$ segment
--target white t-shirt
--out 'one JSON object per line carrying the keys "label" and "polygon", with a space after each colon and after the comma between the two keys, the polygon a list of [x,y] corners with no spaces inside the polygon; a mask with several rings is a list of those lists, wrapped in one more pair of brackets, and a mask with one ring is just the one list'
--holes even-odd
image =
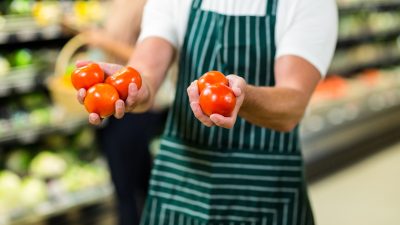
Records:
{"label": "white t-shirt", "polygon": [[[276,53],[276,58],[285,55],[294,55],[299,56],[307,60],[317,68],[324,77],[332,59],[337,39],[337,27],[338,21],[337,8],[335,0],[279,0],[277,6],[273,6],[275,10],[277,19],[275,36],[277,52]],[[181,47],[183,44],[188,21],[192,0],[148,0],[144,11],[141,34],[139,38],[139,42],[148,37],[155,36],[164,38],[177,48]],[[272,4],[273,1],[267,0],[203,0],[201,7],[203,10],[216,12],[227,15],[239,15],[260,16],[265,15],[266,8],[266,4]]]}

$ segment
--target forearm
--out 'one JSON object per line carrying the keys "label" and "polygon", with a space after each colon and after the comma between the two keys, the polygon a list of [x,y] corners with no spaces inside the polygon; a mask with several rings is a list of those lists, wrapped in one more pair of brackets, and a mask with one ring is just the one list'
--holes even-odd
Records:
{"label": "forearm", "polygon": [[142,85],[145,86],[146,93],[143,93],[143,97],[142,99],[133,112],[141,112],[146,111],[151,108],[154,102],[154,97],[162,83],[173,60],[174,56],[174,49],[170,43],[163,39],[159,38],[148,38],[142,42],[137,45],[133,54],[130,58],[128,65],[131,66],[139,71],[142,77]]}
{"label": "forearm", "polygon": [[247,85],[245,92],[245,96],[242,107],[239,112],[239,116],[256,125],[282,131],[291,131],[298,123],[303,115],[309,99],[308,95],[298,90],[285,87],[258,87]]}
{"label": "forearm", "polygon": [[319,71],[307,61],[300,57],[290,55],[281,57],[275,62],[275,77],[276,83],[274,87],[258,87],[247,85],[244,91],[245,97],[239,115],[250,122],[260,126],[282,131],[290,131],[296,126],[301,119],[304,113],[310,98],[316,86],[321,78]]}
{"label": "forearm", "polygon": [[128,61],[130,58],[133,52],[133,48],[132,46],[125,43],[112,40],[110,37],[107,36],[102,39],[99,47],[100,47],[109,54],[118,58],[119,59],[124,61]]}

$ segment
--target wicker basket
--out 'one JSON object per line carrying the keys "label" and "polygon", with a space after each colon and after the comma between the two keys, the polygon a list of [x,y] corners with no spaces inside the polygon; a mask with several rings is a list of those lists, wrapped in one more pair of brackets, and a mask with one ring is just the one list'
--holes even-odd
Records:
{"label": "wicker basket", "polygon": [[55,71],[53,76],[48,77],[46,84],[50,93],[50,97],[51,97],[55,106],[65,118],[85,118],[88,114],[83,105],[80,104],[77,99],[77,92],[72,85],[69,76],[64,75],[72,57],[74,56],[78,49],[85,45],[84,40],[79,34],[68,41],[61,50],[56,60],[55,67]]}

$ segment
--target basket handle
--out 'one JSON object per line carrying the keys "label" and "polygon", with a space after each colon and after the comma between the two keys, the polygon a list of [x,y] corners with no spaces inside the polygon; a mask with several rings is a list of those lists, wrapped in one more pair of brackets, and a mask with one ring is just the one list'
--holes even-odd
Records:
{"label": "basket handle", "polygon": [[64,74],[69,62],[78,49],[87,44],[82,34],[78,34],[69,40],[63,47],[60,51],[57,57],[55,65],[55,76],[59,76],[63,74]]}

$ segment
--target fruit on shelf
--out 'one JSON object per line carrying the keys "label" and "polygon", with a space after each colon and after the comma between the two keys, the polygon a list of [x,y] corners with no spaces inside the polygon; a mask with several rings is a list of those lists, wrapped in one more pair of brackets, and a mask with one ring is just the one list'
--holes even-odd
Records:
{"label": "fruit on shelf", "polygon": [[59,5],[59,1],[35,1],[33,4],[32,10],[32,14],[36,22],[41,26],[46,26],[58,23],[60,21],[62,14],[62,9]]}
{"label": "fruit on shelf", "polygon": [[60,178],[61,183],[64,189],[69,192],[74,192],[107,184],[109,181],[109,177],[108,173],[106,169],[100,166],[94,164],[78,165],[77,164],[71,166],[67,172]]}
{"label": "fruit on shelf", "polygon": [[10,5],[9,8],[9,12],[10,14],[25,15],[29,15],[31,12],[31,1],[29,0],[13,0]]}
{"label": "fruit on shelf", "polygon": [[25,49],[20,49],[15,52],[12,57],[11,63],[13,67],[21,67],[25,66],[30,65],[33,63],[33,59],[32,52],[28,49],[27,49],[23,48]]}
{"label": "fruit on shelf", "polygon": [[7,75],[10,70],[10,64],[8,60],[4,57],[3,58],[0,54],[0,77]]}
{"label": "fruit on shelf", "polygon": [[65,160],[61,157],[58,155],[54,153],[49,151],[43,150],[37,155],[32,159],[29,169],[30,174],[31,174],[40,178],[52,178],[61,176],[66,170],[67,168],[67,164]]}
{"label": "fruit on shelf", "polygon": [[9,119],[0,118],[0,135],[2,135],[7,133],[11,130],[9,129],[12,129],[12,125]]}
{"label": "fruit on shelf", "polygon": [[51,112],[51,108],[47,107],[42,107],[44,108],[40,108],[32,110],[29,115],[29,120],[32,125],[37,126],[43,126],[51,124],[52,117]]}
{"label": "fruit on shelf", "polygon": [[48,190],[45,181],[42,180],[37,178],[26,176],[22,181],[22,183],[20,189],[20,199],[21,205],[28,207],[32,207],[47,200],[48,196]]}
{"label": "fruit on shelf", "polygon": [[327,95],[332,98],[340,98],[344,96],[348,90],[347,89],[348,85],[345,79],[338,75],[331,75],[321,82],[318,85],[315,91],[316,94]]}
{"label": "fruit on shelf", "polygon": [[106,14],[106,10],[108,10],[99,3],[101,2],[95,1],[75,1],[74,5],[73,6],[73,11],[74,15],[72,16],[73,18],[74,25],[80,27],[84,27],[91,23],[102,20]]}
{"label": "fruit on shelf", "polygon": [[29,113],[25,111],[17,110],[16,112],[15,110],[10,119],[12,127],[15,129],[20,129],[25,128],[30,125],[30,122]]}
{"label": "fruit on shelf", "polygon": [[26,94],[22,95],[19,99],[22,107],[26,110],[30,111],[35,109],[45,107],[49,105],[49,101],[45,93],[39,92],[33,92]]}
{"label": "fruit on shelf", "polygon": [[85,127],[77,132],[74,136],[73,134],[72,140],[73,146],[74,146],[79,149],[87,149],[92,148],[94,143],[95,143],[95,135],[94,130],[88,127]]}
{"label": "fruit on shelf", "polygon": [[44,146],[49,149],[52,149],[65,148],[68,146],[70,141],[68,136],[58,133],[50,133],[52,134],[45,135],[42,139],[43,146]]}
{"label": "fruit on shelf", "polygon": [[371,87],[375,87],[378,83],[379,81],[380,71],[376,69],[369,69],[364,71],[359,75],[356,77],[365,84]]}
{"label": "fruit on shelf", "polygon": [[8,209],[12,209],[17,208],[20,197],[21,180],[19,176],[11,171],[3,170],[4,171],[0,171],[0,200],[1,198],[0,205],[0,209],[4,208]]}
{"label": "fruit on shelf", "polygon": [[29,150],[27,149],[22,148],[19,148],[15,149],[11,149],[9,154],[7,156],[5,161],[5,165],[7,169],[21,175],[26,174],[28,171],[29,165],[32,158],[32,156]]}

